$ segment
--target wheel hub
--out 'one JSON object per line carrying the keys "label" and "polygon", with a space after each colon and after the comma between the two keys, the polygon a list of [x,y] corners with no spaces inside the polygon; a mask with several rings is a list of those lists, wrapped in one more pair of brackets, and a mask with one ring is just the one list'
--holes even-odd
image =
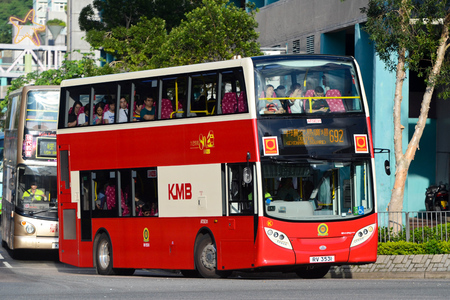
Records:
{"label": "wheel hub", "polygon": [[98,258],[100,265],[100,266],[102,269],[106,269],[108,266],[110,262],[110,255],[107,242],[102,242],[99,247],[98,254]]}
{"label": "wheel hub", "polygon": [[212,270],[213,269],[216,267],[216,250],[212,244],[209,244],[204,248],[202,252],[201,259],[202,264],[204,267]]}

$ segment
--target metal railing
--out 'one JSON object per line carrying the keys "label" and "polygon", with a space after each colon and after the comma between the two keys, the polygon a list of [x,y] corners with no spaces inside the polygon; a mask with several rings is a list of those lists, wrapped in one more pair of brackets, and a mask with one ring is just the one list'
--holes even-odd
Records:
{"label": "metal railing", "polygon": [[401,240],[409,242],[420,243],[426,242],[432,239],[444,241],[450,241],[450,229],[447,227],[450,219],[450,212],[424,211],[413,211],[409,212],[378,212],[378,242],[399,241]]}

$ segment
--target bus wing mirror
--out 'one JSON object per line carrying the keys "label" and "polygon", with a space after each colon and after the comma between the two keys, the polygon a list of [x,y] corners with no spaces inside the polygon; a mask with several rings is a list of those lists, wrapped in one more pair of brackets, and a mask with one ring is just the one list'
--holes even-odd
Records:
{"label": "bus wing mirror", "polygon": [[385,171],[388,176],[391,174],[390,165],[390,164],[389,160],[385,160],[384,167],[385,165]]}

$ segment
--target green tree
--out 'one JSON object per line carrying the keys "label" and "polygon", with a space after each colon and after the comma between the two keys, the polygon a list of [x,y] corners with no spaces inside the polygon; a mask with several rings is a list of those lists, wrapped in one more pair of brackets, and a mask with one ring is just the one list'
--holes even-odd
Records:
{"label": "green tree", "polygon": [[98,31],[92,30],[87,32],[87,40],[89,40],[92,47],[96,49],[100,49],[114,56],[116,60],[113,64],[119,71],[132,71],[155,68],[152,62],[153,56],[160,51],[160,48],[167,38],[164,20],[156,18],[148,20],[143,16],[136,25],[132,25],[128,28],[122,26],[114,28],[110,31]]}
{"label": "green tree", "polygon": [[[432,96],[435,88],[448,82],[450,73],[449,59],[447,50],[449,39],[450,14],[448,1],[430,0],[370,0],[367,7],[362,9],[362,12],[367,14],[368,19],[365,28],[374,42],[376,53],[385,64],[388,69],[395,72],[396,76],[394,103],[394,144],[396,164],[395,181],[389,205],[389,211],[402,211],[403,207],[404,188],[408,170],[418,148],[426,122]],[[401,114],[402,90],[407,68],[418,72],[419,76],[423,76],[426,86],[421,106],[420,115],[413,135],[404,153],[402,146],[402,133]],[[447,91],[439,96],[447,97],[449,92]],[[423,61],[427,61],[429,63],[424,67]]]}
{"label": "green tree", "polygon": [[[178,26],[181,21],[184,17],[184,14],[199,6],[201,0],[146,0],[94,0],[92,6],[91,4],[83,8],[80,13],[79,20],[80,28],[85,31],[97,30],[98,31],[108,31],[118,27],[124,27],[127,29],[132,25],[136,25],[143,16],[149,19],[156,17],[166,20],[167,31],[170,31],[172,27]],[[100,16],[96,15],[98,11]]]}
{"label": "green tree", "polygon": [[14,16],[21,19],[26,16],[28,11],[33,8],[33,0],[1,0],[0,11],[0,43],[6,43],[11,44],[13,39],[12,34],[12,25],[8,24],[10,16]]}
{"label": "green tree", "polygon": [[261,55],[260,46],[257,40],[259,34],[255,30],[257,23],[255,19],[255,15],[256,11],[251,7],[249,13],[237,7],[233,4],[228,4],[228,0],[202,0],[202,6],[186,14],[186,20],[181,22],[180,26],[172,29],[167,40],[162,47],[160,53],[155,59],[160,67],[174,66],[230,59],[235,55],[246,56],[250,56]]}

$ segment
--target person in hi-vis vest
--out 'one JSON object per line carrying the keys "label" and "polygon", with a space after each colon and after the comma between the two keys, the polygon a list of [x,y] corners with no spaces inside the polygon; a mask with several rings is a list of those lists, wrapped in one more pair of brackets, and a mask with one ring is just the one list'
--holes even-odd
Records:
{"label": "person in hi-vis vest", "polygon": [[29,198],[29,200],[34,201],[42,201],[42,200],[46,201],[47,199],[47,198],[44,193],[44,192],[38,189],[37,186],[36,182],[32,182],[31,184],[31,188],[24,192],[23,197],[21,198],[25,199]]}

